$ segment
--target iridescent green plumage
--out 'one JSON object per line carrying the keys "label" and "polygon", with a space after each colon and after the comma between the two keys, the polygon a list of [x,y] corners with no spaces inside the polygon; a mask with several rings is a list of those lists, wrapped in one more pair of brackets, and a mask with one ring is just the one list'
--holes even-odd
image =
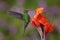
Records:
{"label": "iridescent green plumage", "polygon": [[27,27],[30,20],[30,18],[28,14],[28,10],[25,10],[23,15],[24,23],[24,32],[26,28]]}

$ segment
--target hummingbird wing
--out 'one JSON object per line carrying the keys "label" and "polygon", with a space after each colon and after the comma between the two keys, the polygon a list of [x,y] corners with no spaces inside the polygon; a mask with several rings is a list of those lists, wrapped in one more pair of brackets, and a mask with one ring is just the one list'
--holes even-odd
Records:
{"label": "hummingbird wing", "polygon": [[12,11],[8,11],[8,15],[12,16],[19,19],[23,20],[23,14],[16,12]]}

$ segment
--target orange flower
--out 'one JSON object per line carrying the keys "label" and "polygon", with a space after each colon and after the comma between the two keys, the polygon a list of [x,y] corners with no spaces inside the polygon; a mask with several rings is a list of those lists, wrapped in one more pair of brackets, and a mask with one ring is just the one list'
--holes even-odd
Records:
{"label": "orange flower", "polygon": [[45,35],[46,34],[53,31],[53,29],[54,29],[52,24],[50,24],[45,16],[42,16],[42,12],[43,13],[47,14],[46,13],[44,10],[44,8],[38,8],[34,11],[36,11],[36,13],[32,19],[31,22],[32,25],[37,27],[37,28],[41,27],[41,24],[43,25],[42,28],[43,27],[45,31]]}

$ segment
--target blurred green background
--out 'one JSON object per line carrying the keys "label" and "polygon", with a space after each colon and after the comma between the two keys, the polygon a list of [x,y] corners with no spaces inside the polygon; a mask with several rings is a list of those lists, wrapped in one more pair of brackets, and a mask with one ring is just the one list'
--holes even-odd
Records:
{"label": "blurred green background", "polygon": [[47,15],[46,15],[49,21],[53,24],[54,24],[54,26],[55,30],[51,33],[50,33],[46,36],[46,40],[60,40],[60,0],[0,0],[0,40],[40,40],[40,37],[38,31],[37,32],[36,28],[32,27],[30,23],[28,26],[28,27],[24,33],[24,21],[23,21],[19,19],[8,15],[8,11],[10,11],[8,10],[20,13],[22,13],[24,12],[22,11],[27,9],[29,11],[27,12],[31,14],[28,15],[33,16],[34,14],[34,12],[33,12],[35,8],[42,7],[44,7],[46,11]]}

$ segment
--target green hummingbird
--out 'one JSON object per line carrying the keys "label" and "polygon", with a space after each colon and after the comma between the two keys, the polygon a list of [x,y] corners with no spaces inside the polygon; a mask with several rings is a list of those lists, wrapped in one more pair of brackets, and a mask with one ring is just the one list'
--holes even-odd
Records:
{"label": "green hummingbird", "polygon": [[23,14],[21,13],[16,12],[12,11],[9,11],[9,15],[13,16],[19,19],[24,21],[24,32],[27,27],[29,23],[30,19],[29,15],[28,14],[28,10],[24,10]]}
{"label": "green hummingbird", "polygon": [[30,16],[28,14],[28,10],[25,10],[23,15],[24,23],[24,32],[27,27],[30,21]]}

